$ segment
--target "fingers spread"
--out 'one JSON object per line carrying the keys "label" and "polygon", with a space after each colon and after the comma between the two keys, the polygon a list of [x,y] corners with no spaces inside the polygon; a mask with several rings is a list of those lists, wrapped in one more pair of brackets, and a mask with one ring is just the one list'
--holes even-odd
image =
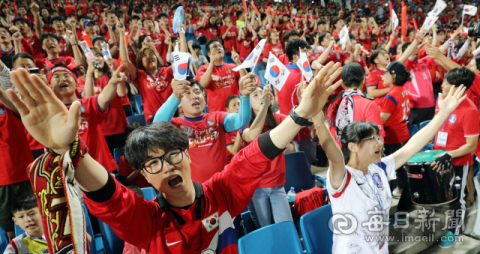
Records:
{"label": "fingers spread", "polygon": [[18,96],[13,90],[10,89],[6,91],[7,95],[18,111],[20,114],[22,118],[30,113],[30,111],[28,107]]}
{"label": "fingers spread", "polygon": [[81,112],[80,110],[81,104],[79,101],[75,101],[71,106],[68,113],[67,125],[71,128],[74,129],[78,129],[80,125],[80,118]]}
{"label": "fingers spread", "polygon": [[23,76],[28,76],[29,75],[26,70],[22,69],[18,69],[20,70],[10,72],[11,79],[21,96],[23,101],[26,103],[29,108],[35,107],[37,104],[30,94],[27,87],[32,85],[29,79],[30,78],[27,78],[28,82],[24,82],[24,80],[20,77]]}

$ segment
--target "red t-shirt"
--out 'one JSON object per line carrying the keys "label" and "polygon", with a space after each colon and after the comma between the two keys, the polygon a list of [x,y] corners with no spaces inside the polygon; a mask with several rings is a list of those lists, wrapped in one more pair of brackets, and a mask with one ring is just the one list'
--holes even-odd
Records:
{"label": "red t-shirt", "polygon": [[145,120],[148,122],[152,121],[158,109],[159,109],[172,93],[172,89],[170,85],[173,78],[173,73],[171,67],[163,67],[158,70],[156,75],[152,76],[146,72],[142,70],[137,70],[137,78],[133,80],[142,98],[144,111]]}
{"label": "red t-shirt", "polygon": [[[236,26],[233,26],[228,30],[227,35],[223,41],[224,48],[225,52],[225,54],[230,54],[232,49],[232,48],[236,48],[238,34],[238,30]],[[222,37],[226,32],[228,28],[228,26],[221,26],[220,29],[220,33],[219,37]]]}
{"label": "red t-shirt", "polygon": [[468,98],[474,103],[478,110],[479,109],[480,111],[480,76],[479,74],[475,74],[475,78],[471,86],[466,92]]}
{"label": "red t-shirt", "polygon": [[267,58],[267,60],[269,56],[269,52],[272,52],[277,58],[281,55],[285,53],[284,50],[283,45],[279,43],[279,44],[266,43],[263,50],[263,58]]}
{"label": "red t-shirt", "polygon": [[[365,33],[365,39],[363,40],[360,39],[359,41],[360,41],[365,50],[371,50],[372,48],[372,39],[371,41],[372,35],[372,31],[370,29],[366,29],[368,30]],[[358,33],[360,36],[360,29],[358,29]]]}
{"label": "red t-shirt", "polygon": [[335,31],[333,31],[332,36],[335,38],[339,38],[339,33],[338,33]]}
{"label": "red t-shirt", "polygon": [[206,24],[206,34],[207,40],[214,38],[220,38],[219,31],[220,30],[216,27],[211,26],[208,24]]}
{"label": "red t-shirt", "polygon": [[73,50],[67,46],[67,43],[64,37],[59,36],[59,44],[60,50],[59,55],[62,57],[74,57],[73,52]]}
{"label": "red t-shirt", "polygon": [[[221,66],[215,66],[212,72],[210,84],[206,88],[207,98],[207,102],[210,112],[217,111],[225,111],[225,103],[229,96],[234,94],[239,95],[239,87],[238,82],[240,77],[240,73],[231,70],[237,66],[234,64],[225,63]],[[199,83],[209,66],[209,63],[200,67],[197,73],[196,79]]]}
{"label": "red t-shirt", "polygon": [[[234,144],[236,140],[237,134],[240,131],[235,131],[233,132],[227,133],[225,134],[225,138],[227,143],[226,146],[229,146]],[[227,149],[226,155],[227,161],[227,165],[232,160],[233,156]],[[244,139],[240,139],[241,144],[239,150],[243,149],[247,144],[242,140]]]}
{"label": "red t-shirt", "polygon": [[281,114],[288,115],[293,106],[298,105],[297,92],[296,85],[300,83],[303,79],[301,71],[297,65],[288,65],[286,66],[290,73],[282,89],[278,91],[278,100],[279,110]]}
{"label": "red t-shirt", "polygon": [[[435,136],[434,150],[444,150],[449,151],[457,149],[466,144],[466,137],[478,136],[480,127],[479,126],[479,114],[475,105],[468,99],[466,99],[452,112]],[[453,159],[452,164],[455,166],[471,165],[473,165],[473,158],[470,152],[467,155]],[[438,135],[440,132],[444,132],[448,133],[446,144],[445,146],[438,144]],[[436,108],[436,113],[439,113],[438,102]]]}
{"label": "red t-shirt", "polygon": [[89,12],[88,3],[88,2],[84,0],[80,0],[77,5],[77,8],[81,10],[83,14],[84,12],[85,14]]}
{"label": "red t-shirt", "polygon": [[283,54],[278,57],[279,61],[283,63],[285,66],[289,64],[290,62],[287,55],[285,53]]}
{"label": "red t-shirt", "polygon": [[407,126],[407,122],[409,117],[409,94],[405,87],[401,86],[393,86],[391,90],[387,94],[382,101],[380,107],[382,113],[387,113],[392,114],[384,124],[386,134],[385,139],[385,144],[396,144],[407,141],[410,136],[409,131]]}
{"label": "red t-shirt", "polygon": [[[257,187],[258,188],[271,188],[280,186],[285,184],[286,177],[285,160],[284,153],[282,153],[274,159],[269,163],[270,170],[263,175],[262,179]],[[274,113],[273,114],[275,117],[278,124],[279,124],[288,116],[282,114]],[[264,133],[269,130],[267,127],[265,121],[263,129]]]}
{"label": "red t-shirt", "polygon": [[32,55],[34,59],[40,59],[44,58],[42,50],[42,46],[39,39],[38,38],[35,34],[35,33],[32,32],[33,35],[31,37],[27,37],[25,38],[30,45],[32,46],[33,54],[34,55]]}
{"label": "red t-shirt", "polygon": [[154,46],[162,58],[165,64],[166,63],[167,63],[166,55],[167,55],[169,45],[164,43],[164,42],[166,38],[164,34],[156,33],[152,34],[150,36],[153,42]]}
{"label": "red t-shirt", "polygon": [[[105,136],[123,133],[125,132],[125,129],[128,124],[123,106],[122,99],[128,96],[121,98],[117,94],[111,102],[110,112],[105,118],[102,124],[102,131]],[[95,80],[96,81],[95,90],[95,95],[99,95],[108,84],[109,80],[107,75],[103,75]]]}
{"label": "red t-shirt", "polygon": [[[110,109],[105,112],[102,112],[98,104],[98,95],[80,99],[81,107],[81,117],[80,127],[78,131],[79,136],[86,144],[89,150],[89,154],[104,167],[110,172],[111,172],[118,168],[110,152],[102,131],[101,125],[104,120],[105,116],[109,113]],[[70,108],[70,104],[66,104],[67,108]]]}
{"label": "red t-shirt", "polygon": [[[125,159],[124,155],[122,155],[119,160],[119,176],[124,177],[129,176],[132,172],[136,171],[135,170]],[[142,188],[148,187],[152,187],[152,186],[145,178],[142,174],[139,174],[138,176],[131,185],[133,185]]]}
{"label": "red t-shirt", "polygon": [[[367,87],[375,87],[378,89],[384,89],[390,87],[385,85],[384,84],[383,79],[383,75],[385,72],[384,70],[376,69],[372,71],[371,71],[368,76],[366,81]],[[379,97],[375,97],[374,100],[380,108],[380,106],[385,96],[386,95]]]}
{"label": "red t-shirt", "polygon": [[226,146],[225,131],[223,125],[224,119],[227,114],[226,112],[220,112],[216,112],[208,113],[199,118],[191,119],[184,117],[173,118],[171,122],[173,124],[179,128],[188,136],[189,142],[189,154],[191,157],[191,177],[194,182],[203,183],[212,177],[216,173],[222,171],[227,164],[225,155],[227,151]]}
{"label": "red t-shirt", "polygon": [[27,173],[28,171],[27,167],[33,160],[33,159],[25,133],[25,129],[22,123],[20,116],[15,113],[6,107],[0,102],[0,172],[2,176],[0,179],[0,186],[10,185],[16,183],[29,180]]}
{"label": "red t-shirt", "polygon": [[45,149],[44,148],[44,146],[31,136],[25,128],[25,130],[26,136],[29,144],[30,150],[34,151],[35,150]]}
{"label": "red t-shirt", "polygon": [[432,80],[429,69],[433,69],[437,66],[433,59],[429,57],[425,57],[414,62],[407,59],[404,64],[408,71],[414,75],[411,75],[412,81],[407,82],[404,86],[408,91],[410,95],[410,108],[429,108],[435,106],[435,101],[433,93],[433,87]]}
{"label": "red t-shirt", "polygon": [[56,59],[48,59],[48,61],[47,62],[47,58],[35,59],[35,63],[36,65],[40,70],[45,69],[51,69],[54,65],[58,63],[63,62],[68,66],[72,65],[73,67],[75,64],[75,59],[72,57],[60,57]]}
{"label": "red t-shirt", "polygon": [[[196,30],[195,31],[195,36],[200,36],[200,34],[202,35],[206,35],[205,30],[203,27]],[[204,19],[194,19],[196,18],[192,19],[192,24],[196,24],[194,25],[199,26],[202,24],[202,20]]]}
{"label": "red t-shirt", "polygon": [[252,52],[253,48],[254,48],[253,43],[250,38],[248,38],[238,41],[237,40],[237,45],[236,50],[237,50],[239,54],[240,60],[241,61],[243,62],[246,58]]}

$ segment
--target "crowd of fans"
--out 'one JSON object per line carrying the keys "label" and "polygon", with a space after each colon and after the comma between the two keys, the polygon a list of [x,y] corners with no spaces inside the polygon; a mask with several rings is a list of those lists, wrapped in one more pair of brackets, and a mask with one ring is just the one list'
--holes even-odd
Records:
{"label": "crowd of fans", "polygon": [[[140,0],[118,1],[76,0],[17,2],[0,0],[0,128],[0,224],[13,240],[5,253],[25,253],[48,248],[45,239],[27,168],[36,158],[40,158],[48,147],[28,128],[41,118],[26,120],[25,114],[35,112],[19,106],[19,97],[30,107],[35,104],[37,112],[52,112],[51,98],[42,99],[29,87],[47,83],[57,101],[69,108],[80,102],[80,125],[78,132],[92,158],[118,179],[116,183],[110,175],[98,189],[79,183],[91,213],[113,226],[119,236],[126,241],[125,253],[159,253],[170,248],[168,244],[140,240],[127,234],[131,228],[116,225],[114,217],[130,220],[129,213],[105,213],[123,196],[135,200],[137,196],[122,186],[153,187],[161,192],[155,203],[159,210],[167,209],[181,226],[182,216],[211,216],[197,210],[212,204],[185,202],[173,202],[168,193],[183,188],[194,188],[193,201],[204,195],[216,201],[217,216],[237,217],[235,224],[239,226],[239,213],[247,207],[257,228],[293,219],[285,188],[285,153],[303,151],[310,164],[330,165],[326,184],[334,213],[351,211],[356,203],[369,198],[348,187],[351,177],[357,183],[368,182],[359,189],[372,196],[387,221],[391,198],[400,198],[399,211],[408,211],[411,207],[407,173],[403,165],[434,136],[433,149],[448,151],[435,161],[435,167],[446,168],[451,162],[456,175],[463,179],[458,206],[463,211],[475,202],[473,180],[478,149],[480,94],[480,61],[477,37],[467,37],[463,31],[478,21],[478,15],[466,16],[462,14],[465,4],[477,5],[476,1],[447,1],[447,6],[430,30],[421,28],[435,1],[406,0],[407,11],[406,36],[402,37],[400,27],[393,27],[388,3],[384,1],[336,1],[288,2],[258,1],[245,7],[241,2],[203,1],[162,1]],[[281,90],[267,83],[262,75],[266,70],[270,52],[291,72]],[[189,54],[188,79],[174,79],[173,54],[176,50]],[[256,68],[235,71],[263,38],[266,42]],[[305,53],[316,76],[308,86],[296,62]],[[290,124],[289,114],[301,127],[286,141],[273,131]],[[343,253],[353,238],[334,235],[334,253]],[[190,164],[191,173],[163,175],[161,180],[152,178],[186,162]],[[184,10],[184,25],[176,34],[172,23],[175,12],[180,5]],[[316,106],[306,95],[324,100],[321,114],[300,114]],[[336,89],[314,96],[308,87],[329,83]],[[409,129],[427,120],[433,120],[420,135],[411,136]],[[236,179],[232,187],[249,189],[240,196],[221,184],[227,179]],[[143,111],[144,123],[128,122],[126,118]],[[134,209],[136,218],[148,216],[153,207]],[[386,253],[384,243],[361,243],[362,248],[377,248]],[[27,235],[15,238],[13,221],[25,230]],[[345,25],[349,31],[347,42],[342,45],[339,36]],[[126,154],[115,161],[113,151],[124,146]],[[400,19],[401,7],[400,1],[391,1],[392,7]],[[396,178],[396,186],[379,190],[379,181],[384,186]],[[203,225],[192,224],[189,233],[194,235]],[[141,96],[143,107],[134,104],[135,96]],[[296,120],[312,119],[314,126]],[[235,252],[224,245],[226,254]],[[464,89],[468,99],[460,99]],[[252,171],[262,167],[261,175]],[[244,179],[244,173],[255,180]],[[270,132],[269,140],[262,134]],[[111,193],[103,187],[114,188]],[[217,192],[226,191],[221,198]],[[246,162],[247,155],[254,159]],[[20,241],[26,237],[34,240]]]}

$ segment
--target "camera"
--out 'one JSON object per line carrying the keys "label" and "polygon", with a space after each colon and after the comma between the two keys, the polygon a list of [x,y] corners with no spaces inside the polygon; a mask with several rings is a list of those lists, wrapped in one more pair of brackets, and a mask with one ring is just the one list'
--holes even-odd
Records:
{"label": "camera", "polygon": [[474,23],[473,27],[469,27],[468,30],[468,35],[469,37],[473,37],[480,38],[480,22],[475,22],[477,23]]}

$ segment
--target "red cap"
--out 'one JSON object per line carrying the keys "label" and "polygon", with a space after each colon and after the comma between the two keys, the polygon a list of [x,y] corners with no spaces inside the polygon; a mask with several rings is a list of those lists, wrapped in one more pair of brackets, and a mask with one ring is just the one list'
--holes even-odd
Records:
{"label": "red cap", "polygon": [[48,74],[47,79],[48,83],[50,84],[51,79],[54,73],[58,71],[63,71],[69,73],[77,82],[77,78],[75,74],[69,69],[62,66],[58,66],[50,70]]}

